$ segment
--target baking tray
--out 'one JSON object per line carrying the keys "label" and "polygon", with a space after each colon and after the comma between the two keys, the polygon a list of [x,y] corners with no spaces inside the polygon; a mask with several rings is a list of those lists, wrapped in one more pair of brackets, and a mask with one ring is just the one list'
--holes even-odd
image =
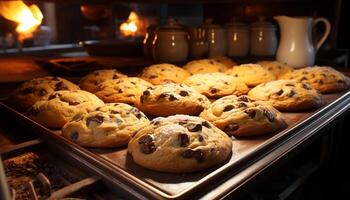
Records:
{"label": "baking tray", "polygon": [[46,128],[35,122],[3,103],[0,103],[0,108],[1,112],[5,112],[7,116],[12,117],[20,123],[25,124],[49,141],[67,151],[76,154],[76,158],[108,180],[116,187],[127,193],[131,198],[174,199],[182,199],[188,197],[209,184],[218,183],[226,178],[225,173],[239,172],[243,168],[248,165],[260,156],[264,155],[286,139],[290,139],[294,134],[301,131],[310,123],[320,118],[325,117],[327,113],[334,109],[340,109],[339,105],[350,100],[350,92],[346,91],[341,93],[324,95],[325,104],[320,108],[314,111],[298,113],[284,113],[288,127],[282,131],[264,136],[257,137],[233,139],[233,146],[231,158],[221,165],[199,172],[179,174],[164,173],[148,170],[133,163],[132,159],[127,154],[126,149],[119,148],[105,149],[101,149],[83,148],[68,140],[60,136],[60,130],[51,130]]}

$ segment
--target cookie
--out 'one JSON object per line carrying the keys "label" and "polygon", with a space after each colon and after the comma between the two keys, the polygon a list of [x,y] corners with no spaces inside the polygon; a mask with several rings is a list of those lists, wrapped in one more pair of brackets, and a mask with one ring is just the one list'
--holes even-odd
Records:
{"label": "cookie", "polygon": [[255,64],[258,64],[262,66],[262,67],[270,72],[277,78],[281,76],[286,73],[293,71],[294,69],[285,63],[283,63],[276,61],[260,61]]}
{"label": "cookie", "polygon": [[76,115],[73,119],[64,126],[62,130],[62,136],[82,146],[89,147],[95,147],[102,148],[113,147],[126,146],[132,137],[142,128],[149,124],[149,121],[145,115],[136,108],[124,103],[109,103],[97,108],[93,111],[84,115],[80,114]]}
{"label": "cookie", "polygon": [[238,95],[246,94],[250,90],[245,83],[238,78],[224,74],[225,73],[216,72],[214,73],[200,74],[196,74],[191,76],[187,79],[186,79],[184,83],[196,89],[200,93],[210,98],[218,98],[229,95],[233,94]]}
{"label": "cookie", "polygon": [[237,63],[230,58],[225,56],[216,56],[211,58],[214,59],[214,60],[223,64],[227,67],[227,69],[234,67],[232,66],[236,66],[239,64]]}
{"label": "cookie", "polygon": [[198,171],[204,169],[220,164],[230,157],[232,149],[232,140],[223,132],[207,121],[198,117],[183,115],[175,115],[166,118],[160,117],[151,121],[151,124],[140,130],[131,140],[128,145],[128,151],[135,163],[149,169],[164,172],[169,172],[178,173]]}
{"label": "cookie", "polygon": [[342,91],[350,87],[350,79],[340,72],[330,67],[312,66],[314,67],[308,67],[296,70],[295,70],[280,77],[280,79],[294,79],[301,82],[310,84],[312,87],[322,93],[332,93]]}
{"label": "cookie", "polygon": [[213,59],[202,59],[200,60],[194,60],[189,62],[185,65],[182,67],[186,70],[191,74],[199,74],[217,72],[225,72],[228,68],[226,65]]}
{"label": "cookie", "polygon": [[176,83],[182,83],[186,78],[190,76],[189,72],[181,68],[171,64],[164,63],[162,64],[158,64],[152,65],[143,69],[142,73],[138,76],[141,78],[153,84],[157,85],[171,82]]}
{"label": "cookie", "polygon": [[271,81],[276,79],[274,75],[264,68],[257,64],[244,64],[242,65],[236,66],[230,69],[225,72],[228,76],[229,75],[239,78],[250,87],[253,87],[259,84]]}
{"label": "cookie", "polygon": [[96,108],[104,105],[103,101],[101,100],[93,94],[82,90],[77,90],[73,91],[58,91],[53,93],[49,96],[47,100],[39,101],[32,106],[27,113],[30,118],[39,123],[49,128],[60,128],[74,117],[77,113],[85,114],[92,111]]}
{"label": "cookie", "polygon": [[95,92],[96,95],[105,102],[108,103],[125,103],[133,105],[137,104],[140,98],[140,96],[145,89],[152,86],[152,84],[142,79],[135,77],[125,77],[113,80],[108,80],[99,84]]}
{"label": "cookie", "polygon": [[137,106],[140,110],[147,114],[158,116],[167,116],[176,114],[180,114],[197,115],[205,108],[211,103],[205,96],[201,94],[191,87],[181,84],[169,83],[162,85],[157,85],[144,90],[140,98],[140,102]]}
{"label": "cookie", "polygon": [[78,86],[67,80],[59,77],[46,76],[44,77],[36,78],[29,81],[25,82],[10,95],[9,100],[10,104],[12,104],[20,110],[26,110],[30,108],[36,102],[40,100],[45,100],[52,93],[56,91],[63,90],[78,90],[79,88]]}
{"label": "cookie", "polygon": [[322,96],[317,90],[313,89],[309,84],[305,83],[301,83],[294,80],[278,80],[270,82],[261,84],[249,91],[248,95],[253,99],[257,100],[268,101],[272,106],[281,111],[298,111],[302,110],[318,108],[322,105]]}
{"label": "cookie", "polygon": [[105,81],[110,80],[118,79],[124,77],[128,77],[117,70],[113,69],[106,69],[104,70],[97,70],[90,73],[81,79],[79,83],[80,88],[82,89],[93,93],[94,92],[98,89],[97,86]]}
{"label": "cookie", "polygon": [[210,105],[208,109],[204,110],[199,116],[207,120],[231,136],[252,136],[261,135],[277,131],[285,127],[286,125],[281,113],[274,108],[270,105],[262,102],[258,102],[253,100],[247,96],[239,96],[231,95],[219,99],[214,102]]}

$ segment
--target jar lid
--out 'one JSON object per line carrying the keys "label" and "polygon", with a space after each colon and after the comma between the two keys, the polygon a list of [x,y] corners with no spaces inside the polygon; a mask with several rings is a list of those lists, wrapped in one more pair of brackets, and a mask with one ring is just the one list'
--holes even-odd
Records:
{"label": "jar lid", "polygon": [[161,32],[164,31],[171,31],[178,32],[182,31],[181,32],[185,31],[184,27],[176,22],[176,20],[172,18],[168,18],[165,24],[161,25],[157,27],[157,31]]}
{"label": "jar lid", "polygon": [[217,24],[213,24],[213,19],[211,18],[207,18],[201,26],[202,28],[211,29],[217,29],[222,28],[222,26]]}
{"label": "jar lid", "polygon": [[244,30],[248,30],[248,25],[240,21],[239,20],[238,18],[234,17],[233,17],[229,23],[225,24],[226,29],[227,28],[230,28]]}
{"label": "jar lid", "polygon": [[254,28],[263,29],[271,29],[275,30],[276,28],[276,26],[270,22],[265,21],[265,17],[264,16],[260,16],[258,21],[255,22],[251,24],[251,28],[256,29]]}

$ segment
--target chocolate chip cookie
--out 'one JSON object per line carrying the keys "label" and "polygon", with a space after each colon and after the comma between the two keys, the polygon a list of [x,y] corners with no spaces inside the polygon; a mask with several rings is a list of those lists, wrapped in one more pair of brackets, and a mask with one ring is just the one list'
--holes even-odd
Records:
{"label": "chocolate chip cookie", "polygon": [[78,86],[67,80],[59,77],[45,76],[47,77],[42,77],[33,79],[29,81],[25,82],[10,95],[9,99],[9,103],[20,110],[26,110],[32,106],[36,102],[40,100],[45,100],[52,93],[56,91],[63,90],[78,90],[79,88]]}
{"label": "chocolate chip cookie", "polygon": [[248,94],[252,98],[256,100],[268,101],[272,106],[281,111],[297,111],[309,109],[313,109],[317,108],[322,105],[322,95],[316,90],[312,88],[309,84],[305,83],[301,83],[294,80],[277,80],[270,82],[261,84],[252,89]]}
{"label": "chocolate chip cookie", "polygon": [[101,148],[125,146],[136,133],[139,130],[149,124],[149,121],[143,113],[136,108],[124,103],[109,103],[97,108],[93,111],[84,115],[78,114],[62,128],[62,135],[66,138],[82,146],[89,147],[97,147]]}
{"label": "chocolate chip cookie", "polygon": [[158,171],[179,173],[196,171],[208,168],[220,164],[229,158],[232,150],[232,140],[223,132],[207,121],[198,117],[183,115],[175,115],[166,118],[160,117],[151,121],[151,124],[141,129],[131,140],[128,145],[128,153],[133,157],[134,162],[146,168]]}
{"label": "chocolate chip cookie", "polygon": [[225,72],[228,76],[229,75],[239,78],[250,87],[253,87],[259,84],[271,81],[276,79],[274,75],[264,68],[257,64],[244,64],[242,65],[236,66],[230,69]]}
{"label": "chocolate chip cookie", "polygon": [[322,66],[314,66],[312,67],[308,67],[296,70],[295,70],[280,77],[280,79],[294,79],[301,82],[310,84],[312,87],[322,93],[332,93],[342,91],[350,87],[350,79],[346,76],[340,72],[330,67]]}
{"label": "chocolate chip cookie", "polygon": [[185,65],[182,67],[186,70],[191,74],[199,74],[217,72],[225,72],[228,68],[226,65],[213,59],[202,59],[200,60],[194,60],[189,62]]}
{"label": "chocolate chip cookie", "polygon": [[246,94],[250,90],[247,86],[243,81],[238,78],[218,72],[213,73],[201,74],[196,74],[191,76],[187,79],[186,79],[184,83],[196,89],[200,93],[210,98],[218,98],[229,95],[233,94],[238,95]]}
{"label": "chocolate chip cookie", "polygon": [[97,90],[96,88],[95,94],[106,103],[117,103],[117,102],[130,104],[135,106],[138,102],[143,91],[152,86],[152,84],[142,79],[135,77],[124,77],[118,79],[105,81],[98,85]]}
{"label": "chocolate chip cookie", "polygon": [[124,77],[128,77],[117,70],[113,69],[106,69],[104,70],[97,70],[93,72],[90,73],[81,79],[79,85],[81,89],[88,91],[93,93],[98,89],[97,86],[105,81],[109,80],[113,80],[118,79]]}
{"label": "chocolate chip cookie", "polygon": [[157,64],[149,66],[143,69],[142,73],[138,76],[141,78],[153,84],[157,85],[171,82],[176,83],[182,83],[186,78],[190,76],[189,72],[181,68],[171,64],[164,63],[162,64]]}
{"label": "chocolate chip cookie", "polygon": [[27,113],[30,118],[39,123],[49,128],[62,128],[62,126],[73,118],[77,113],[85,114],[95,109],[96,108],[104,105],[103,101],[101,100],[93,94],[82,90],[77,90],[73,91],[58,91],[50,94],[47,100],[39,101],[32,106]]}
{"label": "chocolate chip cookie", "polygon": [[277,78],[281,76],[286,73],[293,71],[294,69],[285,63],[280,62],[276,61],[260,61],[255,64],[258,64],[262,66],[262,67],[270,72]]}
{"label": "chocolate chip cookie", "polygon": [[141,110],[147,114],[158,116],[167,116],[177,114],[182,114],[197,115],[205,108],[211,103],[205,96],[201,94],[191,87],[181,84],[169,83],[162,85],[157,85],[144,90],[140,98],[140,103],[136,106]]}
{"label": "chocolate chip cookie", "polygon": [[231,136],[253,136],[265,134],[277,131],[285,127],[286,125],[281,113],[274,108],[270,105],[262,102],[258,102],[253,100],[247,96],[243,95],[238,97],[234,95],[230,95],[219,99],[212,103],[209,108],[203,111],[199,116],[207,120]]}

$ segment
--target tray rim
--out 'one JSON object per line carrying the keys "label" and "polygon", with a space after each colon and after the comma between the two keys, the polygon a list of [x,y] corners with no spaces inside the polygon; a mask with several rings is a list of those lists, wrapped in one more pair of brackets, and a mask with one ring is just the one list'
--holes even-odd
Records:
{"label": "tray rim", "polygon": [[[113,179],[118,178],[127,184],[132,187],[138,187],[136,189],[146,194],[155,198],[180,199],[189,195],[207,184],[207,182],[219,177],[228,172],[235,167],[239,168],[238,166],[243,165],[243,163],[249,161],[254,156],[271,151],[277,147],[276,144],[280,143],[287,137],[295,135],[299,132],[302,132],[304,128],[318,117],[325,113],[329,112],[330,109],[345,99],[350,99],[350,91],[346,91],[339,94],[341,96],[336,97],[334,101],[327,104],[315,111],[308,117],[302,120],[296,124],[285,129],[277,133],[259,145],[252,151],[242,155],[240,159],[232,163],[229,162],[219,167],[186,189],[174,195],[168,193],[150,183],[136,177],[107,159],[97,155],[86,148],[80,146],[58,135],[51,130],[32,120],[23,114],[15,110],[2,102],[0,102],[0,109],[6,109],[7,112],[10,112],[21,118],[20,120],[33,126],[34,129],[39,129],[39,134],[51,142],[56,143],[64,148],[68,147],[72,151],[79,156],[83,156],[84,161],[91,164],[94,163],[98,164],[98,168],[108,169],[109,172],[114,175]],[[233,174],[234,175],[240,171],[238,170]],[[113,170],[116,170],[116,174]]]}

